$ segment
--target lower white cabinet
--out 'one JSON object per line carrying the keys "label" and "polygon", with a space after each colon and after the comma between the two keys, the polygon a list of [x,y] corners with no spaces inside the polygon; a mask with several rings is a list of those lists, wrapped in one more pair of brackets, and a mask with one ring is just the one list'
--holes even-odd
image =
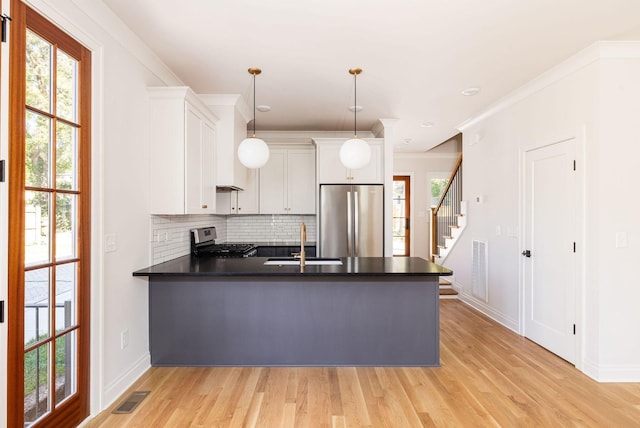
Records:
{"label": "lower white cabinet", "polygon": [[221,191],[217,192],[217,214],[225,215],[234,214],[258,214],[258,170],[254,169],[247,169],[245,187],[243,190]]}
{"label": "lower white cabinet", "polygon": [[259,210],[261,214],[315,214],[316,189],[315,174],[315,151],[314,147],[306,148],[276,148],[270,147],[270,157],[268,163],[260,169]]}
{"label": "lower white cabinet", "polygon": [[151,214],[216,214],[215,152],[216,130],[213,116],[188,87],[149,88],[151,112],[150,130]]}

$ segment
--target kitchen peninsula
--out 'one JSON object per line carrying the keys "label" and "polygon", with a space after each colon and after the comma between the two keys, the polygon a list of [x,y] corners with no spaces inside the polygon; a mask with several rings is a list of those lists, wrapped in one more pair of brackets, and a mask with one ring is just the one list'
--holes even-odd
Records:
{"label": "kitchen peninsula", "polygon": [[269,259],[262,257],[234,258],[197,258],[189,255],[136,271],[133,276],[149,278],[149,311],[151,364],[158,366],[439,366],[439,276],[452,275],[450,270],[420,258],[376,257],[342,257],[333,264],[307,264],[303,269],[298,265],[264,264]]}

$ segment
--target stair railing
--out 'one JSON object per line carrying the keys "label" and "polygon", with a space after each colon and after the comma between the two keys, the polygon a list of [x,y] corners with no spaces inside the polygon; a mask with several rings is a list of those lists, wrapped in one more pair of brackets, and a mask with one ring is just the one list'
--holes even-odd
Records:
{"label": "stair railing", "polygon": [[431,259],[435,262],[435,256],[439,254],[439,247],[444,247],[445,243],[445,239],[449,237],[451,233],[451,228],[457,227],[458,217],[461,213],[462,189],[462,155],[461,153],[452,172],[446,187],[437,205],[431,208]]}

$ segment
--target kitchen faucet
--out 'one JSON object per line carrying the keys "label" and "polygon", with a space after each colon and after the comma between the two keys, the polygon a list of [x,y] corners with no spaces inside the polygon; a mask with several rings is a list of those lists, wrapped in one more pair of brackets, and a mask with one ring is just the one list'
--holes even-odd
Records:
{"label": "kitchen faucet", "polygon": [[300,227],[300,264],[301,268],[304,268],[306,261],[305,243],[306,241],[306,226],[304,222],[301,222]]}
{"label": "kitchen faucet", "polygon": [[306,254],[305,250],[306,234],[306,226],[304,222],[300,222],[300,253],[292,253],[292,257],[300,259],[300,264],[301,272],[303,272],[306,264]]}

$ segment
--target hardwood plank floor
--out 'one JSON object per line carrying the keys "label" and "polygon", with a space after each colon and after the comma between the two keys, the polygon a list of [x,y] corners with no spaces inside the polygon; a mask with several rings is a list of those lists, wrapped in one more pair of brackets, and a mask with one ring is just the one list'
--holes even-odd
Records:
{"label": "hardwood plank floor", "polygon": [[575,427],[640,427],[640,383],[603,384],[595,382],[575,369],[572,365],[494,322],[458,301],[445,299],[441,304],[441,368],[330,367],[326,368],[304,367],[152,368],[137,381],[131,390],[151,390],[150,394],[132,414],[112,414],[110,408],[88,423],[88,427],[397,427]]}

